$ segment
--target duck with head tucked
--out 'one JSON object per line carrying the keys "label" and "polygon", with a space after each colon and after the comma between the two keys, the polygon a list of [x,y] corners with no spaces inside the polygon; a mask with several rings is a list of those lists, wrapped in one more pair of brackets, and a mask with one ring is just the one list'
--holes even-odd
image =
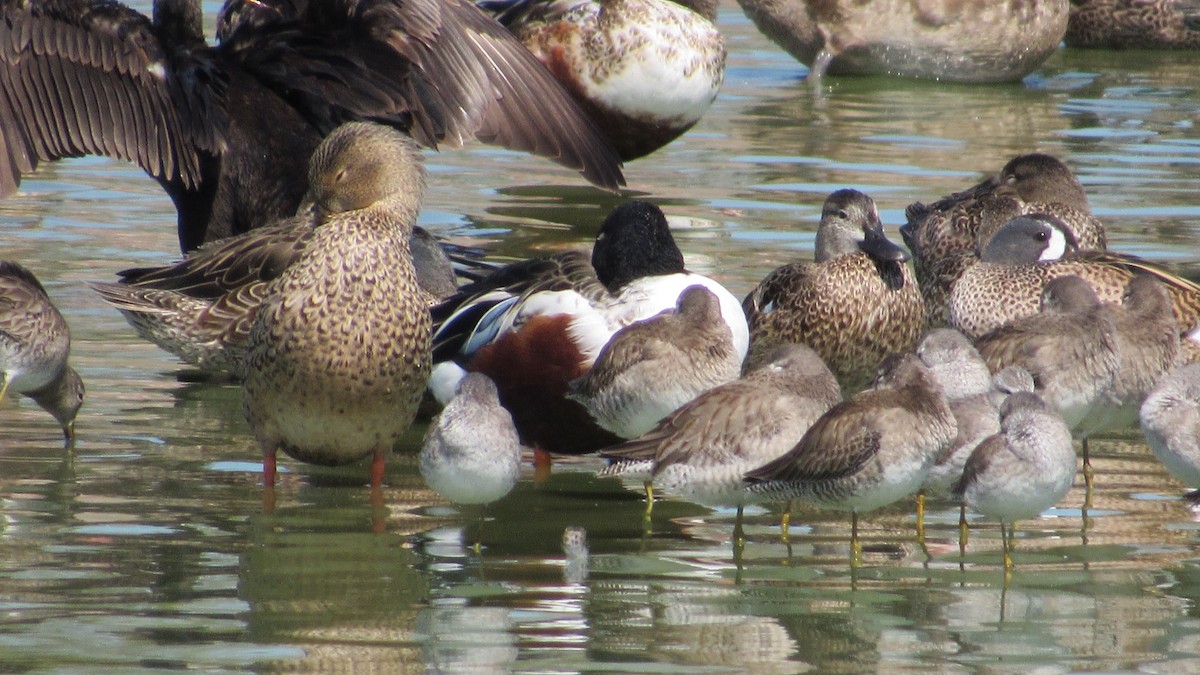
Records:
{"label": "duck with head tucked", "polygon": [[262,450],[265,485],[274,484],[277,450],[282,450],[300,461],[337,466],[372,456],[370,483],[375,492],[381,486],[386,458],[398,438],[410,426],[429,378],[431,318],[416,281],[408,242],[423,199],[425,172],[420,150],[410,138],[391,128],[369,123],[353,123],[341,126],[320,145],[311,162],[310,193],[320,225],[301,257],[266,287],[249,329],[245,366],[244,413]]}
{"label": "duck with head tucked", "polygon": [[751,351],[747,365],[754,366],[765,352],[782,343],[794,342],[811,346],[836,374],[844,390],[857,391],[871,380],[881,359],[890,354],[912,350],[925,328],[925,308],[914,277],[905,263],[909,257],[903,249],[887,239],[873,199],[857,190],[845,189],[834,192],[825,200],[816,238],[814,262],[795,262],[774,270],[744,299],[743,306],[751,332]]}
{"label": "duck with head tucked", "polygon": [[723,81],[726,55],[722,37],[715,26],[716,0],[677,3],[670,0],[491,0],[479,3],[513,32],[583,106],[616,147],[622,160],[629,161],[651,153],[682,135],[700,119],[714,101]]}
{"label": "duck with head tucked", "polygon": [[67,446],[73,445],[75,437],[75,419],[84,399],[84,385],[79,375],[68,363],[71,341],[69,327],[41,284],[31,271],[15,261],[0,260],[0,407],[9,391],[30,397],[42,408],[54,416],[62,428]]}
{"label": "duck with head tucked", "polygon": [[1000,227],[1013,218],[1038,213],[1051,215],[1063,225],[1077,248],[1088,250],[1106,249],[1106,235],[1103,224],[1092,216],[1086,193],[1073,172],[1057,158],[1043,153],[1031,153],[1018,156],[1009,161],[997,175],[990,176],[977,185],[928,205],[916,201],[905,209],[907,221],[899,231],[912,252],[915,271],[933,326],[948,323],[946,304],[950,289],[966,267],[974,262]]}
{"label": "duck with head tucked", "polygon": [[96,153],[133,162],[157,180],[177,206],[179,243],[184,251],[294,214],[307,188],[305,164],[322,137],[344,120],[369,119],[407,130],[425,146],[457,146],[472,138],[543,155],[582,172],[587,179],[610,190],[623,184],[617,152],[574,100],[532,55],[501,26],[467,0],[228,0],[218,21],[218,44],[212,47],[203,38],[201,0],[155,0],[153,19],[108,0],[8,0],[0,8],[0,196],[11,194],[39,162]]}
{"label": "duck with head tucked", "polygon": [[1003,2],[984,0],[739,0],[740,6],[761,32],[810,69],[810,75],[884,75],[961,82],[1000,82],[1020,80],[1042,64],[1058,46],[1067,27],[1068,0],[1011,0]]}
{"label": "duck with head tucked", "polygon": [[524,443],[549,452],[571,454],[590,452],[619,441],[617,436],[597,426],[582,405],[566,397],[570,382],[586,374],[604,348],[621,328],[675,307],[683,290],[699,284],[718,299],[719,313],[704,313],[726,325],[731,335],[735,359],[743,360],[750,338],[738,300],[717,282],[688,270],[662,210],[646,201],[630,201],[615,208],[604,220],[590,256],[579,250],[515,263],[464,289],[433,310],[438,327],[435,336],[435,367],[430,389],[439,400],[445,400],[466,371],[482,371],[496,382],[502,402],[511,411]]}

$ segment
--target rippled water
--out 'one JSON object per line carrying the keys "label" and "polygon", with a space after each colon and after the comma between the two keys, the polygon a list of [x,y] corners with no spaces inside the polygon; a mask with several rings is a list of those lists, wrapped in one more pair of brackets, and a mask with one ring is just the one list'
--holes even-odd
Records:
{"label": "rippled water", "polygon": [[[1200,669],[1198,531],[1180,491],[1135,433],[1093,444],[1098,473],[1094,507],[1083,513],[1081,490],[1019,532],[1016,570],[1006,584],[1000,565],[998,528],[981,520],[964,557],[958,555],[955,510],[936,506],[925,547],[917,544],[907,503],[865,518],[866,564],[852,574],[848,564],[848,524],[842,515],[796,509],[790,546],[779,540],[773,511],[750,511],[746,551],[735,561],[729,538],[734,514],[677,502],[660,502],[647,529],[640,497],[611,479],[595,479],[596,459],[562,462],[544,482],[528,473],[512,495],[488,510],[479,556],[469,546],[479,536],[478,513],[447,506],[423,486],[414,461],[422,429],[414,428],[389,466],[384,511],[372,512],[362,465],[333,470],[286,462],[274,515],[263,515],[256,448],[241,415],[238,387],[194,380],[176,360],[142,341],[84,285],[126,267],[167,261],[177,255],[173,208],[154,183],[127,166],[91,158],[47,166],[0,206],[1,255],[26,262],[41,277],[73,326],[75,363],[89,386],[74,454],[64,454],[54,422],[27,400],[8,400],[0,415],[0,671],[51,671],[161,669],[330,671],[355,667],[540,670],[836,672],[1134,670],[1184,672]],[[958,190],[1016,154],[1037,149],[1059,155],[1078,171],[1116,249],[1195,268],[1200,221],[1200,102],[1193,54],[1062,52],[1021,85],[977,87],[871,79],[833,79],[814,92],[801,67],[758,35],[736,8],[720,15],[731,53],[724,91],[706,119],[679,142],[626,168],[632,194],[648,196],[668,210],[691,268],[711,273],[741,295],[775,265],[810,256],[822,199],[835,188],[856,187],[873,195],[893,236],[906,204]],[[422,222],[437,232],[479,240],[498,256],[522,256],[588,243],[615,198],[585,187],[572,174],[542,160],[478,145],[430,156],[432,188]],[[587,529],[590,559],[564,557],[559,540],[567,525]]]}

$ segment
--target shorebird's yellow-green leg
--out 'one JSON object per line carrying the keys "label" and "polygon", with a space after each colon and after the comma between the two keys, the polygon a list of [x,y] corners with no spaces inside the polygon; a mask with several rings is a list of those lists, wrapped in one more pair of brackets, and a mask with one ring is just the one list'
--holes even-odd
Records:
{"label": "shorebird's yellow-green leg", "polygon": [[791,500],[786,500],[780,523],[781,541],[786,544],[790,542],[790,520],[793,501]]}
{"label": "shorebird's yellow-green leg", "polygon": [[924,489],[918,490],[916,501],[916,524],[918,543],[924,543],[925,537],[924,517],[925,507],[925,494]]}
{"label": "shorebird's yellow-green leg", "polygon": [[862,546],[858,536],[858,520],[856,511],[851,511],[851,518],[852,529],[851,534],[851,567],[859,567],[862,563]]}

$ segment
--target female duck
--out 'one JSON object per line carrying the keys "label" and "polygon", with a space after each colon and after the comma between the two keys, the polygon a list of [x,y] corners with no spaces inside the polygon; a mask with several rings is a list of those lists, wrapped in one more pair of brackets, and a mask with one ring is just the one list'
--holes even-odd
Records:
{"label": "female duck", "polygon": [[889,354],[909,351],[915,346],[925,327],[924,303],[911,271],[904,264],[909,254],[886,238],[873,199],[859,191],[847,189],[834,192],[825,201],[816,240],[815,263],[796,262],[774,270],[744,299],[743,306],[750,327],[752,347],[749,363],[756,364],[760,354],[781,343],[794,342],[811,346],[836,374],[844,389],[855,391],[869,382],[881,360]]}

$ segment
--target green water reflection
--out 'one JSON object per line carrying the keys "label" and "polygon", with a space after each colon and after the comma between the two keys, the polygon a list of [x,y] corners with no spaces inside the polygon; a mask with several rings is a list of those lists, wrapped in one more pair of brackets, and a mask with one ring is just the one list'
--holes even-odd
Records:
{"label": "green water reflection", "polygon": [[[796,509],[789,544],[779,540],[777,511],[749,511],[746,548],[736,560],[730,538],[735,514],[677,502],[658,503],[648,528],[640,495],[612,479],[595,479],[596,459],[562,462],[540,483],[530,469],[512,495],[491,507],[481,531],[477,513],[448,506],[425,488],[416,470],[417,427],[390,464],[383,512],[372,512],[361,465],[336,470],[286,463],[273,514],[264,515],[256,449],[243,420],[236,385],[192,381],[184,367],[145,342],[83,286],[125,267],[163,262],[175,256],[174,211],[156,185],[128,166],[90,159],[45,167],[0,207],[2,255],[26,262],[41,277],[73,326],[75,364],[89,384],[74,455],[64,455],[55,424],[28,401],[8,400],[0,413],[0,671],[45,672],[189,668],[210,671],[481,671],[794,672],[1200,670],[1200,530],[1171,480],[1136,435],[1093,442],[1097,493],[1085,515],[1079,489],[1042,518],[1019,528],[1015,572],[1005,581],[996,524],[977,521],[965,557],[958,554],[956,509],[935,504],[924,545],[916,540],[911,504],[900,504],[864,519],[865,565],[853,573],[848,564],[849,525],[844,515]],[[689,263],[743,294],[773,266],[810,254],[821,201],[833,188],[856,187],[874,195],[889,229],[901,223],[904,205],[957,190],[1017,153],[1037,149],[1057,154],[1078,170],[1114,247],[1171,263],[1200,260],[1200,144],[1194,130],[1200,104],[1191,55],[1062,52],[1023,85],[961,88],[873,79],[832,81],[819,93],[800,80],[801,68],[757,35],[736,9],[720,16],[731,50],[726,86],[709,116],[679,142],[627,168],[633,194],[645,194],[668,210]],[[516,257],[587,243],[615,198],[581,186],[571,173],[524,155],[477,146],[431,155],[430,197],[421,221],[439,232],[483,242],[495,255]],[[571,525],[587,530],[588,556],[563,554],[562,532]]]}

